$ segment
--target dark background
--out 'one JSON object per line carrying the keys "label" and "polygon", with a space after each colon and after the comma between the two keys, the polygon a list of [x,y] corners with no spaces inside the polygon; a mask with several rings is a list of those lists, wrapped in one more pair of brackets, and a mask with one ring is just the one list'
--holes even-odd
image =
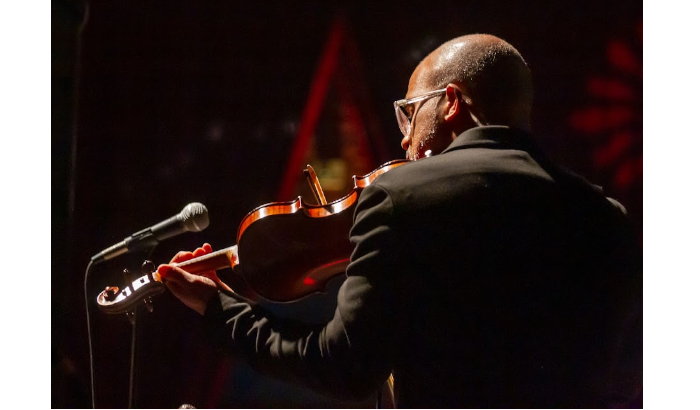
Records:
{"label": "dark background", "polygon": [[[518,48],[532,68],[535,81],[533,128],[542,146],[558,161],[598,184],[627,207],[642,240],[642,3],[634,1],[442,2],[321,2],[163,1],[117,2],[56,0],[52,2],[52,369],[51,404],[53,408],[90,407],[90,366],[83,278],[90,256],[134,232],[179,212],[186,203],[197,201],[207,205],[212,225],[202,233],[183,235],[160,245],[150,257],[158,263],[167,262],[175,252],[210,242],[215,249],[233,245],[238,224],[247,211],[277,198],[312,85],[319,77],[318,65],[333,27],[344,27],[337,78],[332,81],[314,136],[320,141],[330,139],[339,120],[330,107],[342,106],[342,88],[351,89],[365,129],[373,165],[404,156],[391,102],[404,96],[410,74],[422,57],[441,43],[462,34],[482,32],[498,35]],[[239,360],[207,345],[198,316],[167,293],[157,296],[154,313],[140,315],[135,390],[136,407],[175,408],[184,402],[203,407],[358,407],[368,403],[340,403],[258,375]],[[137,268],[146,256],[135,254],[96,266],[87,285],[93,334],[97,407],[128,407],[131,326],[125,317],[99,313],[93,299],[104,286],[122,286],[121,268]],[[324,321],[333,310],[334,285],[328,293],[291,306],[269,305],[276,313]]]}

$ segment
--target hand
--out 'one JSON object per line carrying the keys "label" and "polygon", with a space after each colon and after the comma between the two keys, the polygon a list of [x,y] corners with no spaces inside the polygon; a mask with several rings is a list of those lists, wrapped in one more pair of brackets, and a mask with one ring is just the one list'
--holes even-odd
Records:
{"label": "hand", "polygon": [[204,315],[208,303],[216,294],[219,286],[223,284],[214,271],[208,271],[197,274],[191,274],[180,268],[172,265],[213,252],[211,247],[207,242],[201,247],[192,252],[181,251],[173,257],[169,264],[163,264],[159,266],[157,271],[164,283],[173,294],[187,306],[196,311],[201,315]]}

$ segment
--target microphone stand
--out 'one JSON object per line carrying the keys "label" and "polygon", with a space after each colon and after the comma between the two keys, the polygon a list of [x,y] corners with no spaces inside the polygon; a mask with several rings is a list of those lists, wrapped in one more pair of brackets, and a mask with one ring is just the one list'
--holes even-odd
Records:
{"label": "microphone stand", "polygon": [[137,323],[137,318],[139,315],[138,310],[139,312],[140,307],[136,307],[128,316],[132,326],[131,348],[129,382],[129,395],[128,408],[131,409],[137,408],[135,406],[135,391],[136,379],[135,374],[136,360],[137,330],[138,332]]}
{"label": "microphone stand", "polygon": [[[135,372],[136,362],[136,354],[137,338],[139,327],[137,326],[140,306],[139,305],[130,312],[127,312],[127,317],[132,326],[131,349],[130,358],[129,387],[128,408],[131,409],[135,408],[135,388],[136,376]],[[92,341],[90,313],[90,306],[88,292],[88,280],[93,264],[101,262],[93,259],[89,263],[86,269],[84,286],[85,294],[87,321],[87,326],[89,347],[90,367],[90,373],[92,404],[92,408],[96,409],[94,365],[94,361]],[[130,273],[126,268],[123,272],[127,287],[131,288],[132,280]],[[154,242],[148,249],[146,259],[148,259],[154,250],[158,242]],[[142,264],[142,269],[154,269],[153,263],[149,261]],[[150,299],[144,301],[149,312],[153,309]]]}
{"label": "microphone stand", "polygon": [[[90,318],[90,306],[88,292],[88,279],[92,265],[121,255],[137,251],[147,250],[148,259],[158,243],[163,240],[187,231],[192,232],[198,232],[206,228],[209,224],[208,211],[203,204],[194,202],[186,205],[180,213],[168,219],[150,227],[135,233],[118,243],[93,256],[88,265],[85,275],[85,297],[89,345],[92,399],[92,406],[95,407],[94,367]],[[129,408],[133,408],[135,399],[135,379],[137,324],[137,318],[140,305],[136,305],[127,315],[132,325],[132,343],[130,365]],[[130,273],[125,270],[124,274],[127,281],[127,287],[134,291]],[[145,263],[140,269],[150,269],[149,274],[155,269],[151,261],[148,268]],[[153,309],[149,296],[144,301],[149,311]],[[109,288],[102,292],[108,293]]]}
{"label": "microphone stand", "polygon": [[[129,384],[128,409],[132,409],[135,408],[135,377],[136,355],[137,325],[137,319],[139,315],[140,304],[130,312],[126,313],[128,319],[132,326],[131,345],[130,357]],[[128,284],[132,283],[129,271],[125,269],[123,272]]]}
{"label": "microphone stand", "polygon": [[[139,311],[142,307],[139,305],[126,314],[132,326],[131,348],[130,361],[129,384],[129,391],[128,408],[132,409],[136,408],[136,373],[135,369],[137,364],[136,360],[137,354],[137,343],[138,335],[140,335],[140,329],[137,325],[138,323]],[[147,261],[142,266],[142,273],[149,273],[154,269],[153,262]],[[123,271],[128,286],[130,286],[134,278],[132,278],[128,270]],[[150,298],[144,302],[149,312],[152,312],[153,308]],[[157,242],[148,249],[146,259],[149,259],[157,244]],[[146,269],[150,272],[145,272]]]}
{"label": "microphone stand", "polygon": [[94,261],[91,259],[87,266],[85,274],[84,286],[85,298],[87,321],[87,328],[89,347],[90,371],[91,400],[92,408],[95,409],[95,391],[94,368],[94,359],[92,345],[91,323],[90,316],[90,308],[88,292],[88,280],[91,269]]}

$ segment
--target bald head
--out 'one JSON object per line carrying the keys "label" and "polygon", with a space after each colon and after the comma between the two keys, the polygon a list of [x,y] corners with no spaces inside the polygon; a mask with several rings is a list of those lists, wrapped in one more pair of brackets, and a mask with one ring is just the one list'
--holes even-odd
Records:
{"label": "bald head", "polygon": [[512,45],[497,37],[485,34],[473,34],[456,38],[443,44],[425,58],[417,68],[412,79],[420,88],[431,89],[443,88],[450,83],[456,84],[464,91],[471,102],[476,115],[482,124],[507,125],[529,129],[529,120],[532,102],[532,82],[530,70],[521,55]]}

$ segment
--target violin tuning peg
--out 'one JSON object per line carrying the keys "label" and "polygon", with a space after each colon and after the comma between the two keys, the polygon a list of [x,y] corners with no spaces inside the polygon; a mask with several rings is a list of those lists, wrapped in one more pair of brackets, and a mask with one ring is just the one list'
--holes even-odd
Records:
{"label": "violin tuning peg", "polygon": [[103,293],[107,301],[112,301],[116,298],[117,294],[117,293],[112,287],[106,286],[103,292]]}
{"label": "violin tuning peg", "polygon": [[155,271],[155,265],[152,261],[148,260],[147,260],[145,261],[144,261],[141,267],[141,271],[143,274],[147,274],[151,273]]}
{"label": "violin tuning peg", "polygon": [[151,313],[153,312],[153,303],[151,297],[146,297],[148,298],[144,299],[144,302],[148,311]]}
{"label": "violin tuning peg", "polygon": [[131,274],[129,270],[127,269],[123,269],[122,273],[127,285],[130,285],[132,281]]}

